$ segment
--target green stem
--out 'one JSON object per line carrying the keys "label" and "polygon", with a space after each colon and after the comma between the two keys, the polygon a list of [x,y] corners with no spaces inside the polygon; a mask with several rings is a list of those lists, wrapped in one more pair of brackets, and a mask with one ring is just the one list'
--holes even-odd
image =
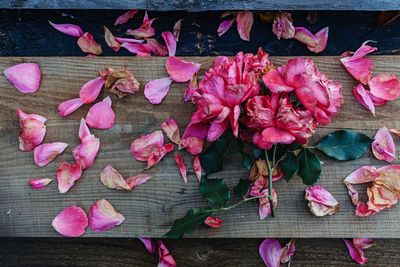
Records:
{"label": "green stem", "polygon": [[259,195],[261,196],[257,196],[246,198],[230,206],[226,207],[217,208],[209,210],[209,211],[213,212],[222,211],[227,211],[237,207],[238,206],[248,201],[249,201],[253,200],[258,199],[266,196],[264,195]]}
{"label": "green stem", "polygon": [[[275,217],[274,208],[272,188],[273,185],[272,184],[273,168],[271,168],[271,165],[269,161],[269,158],[267,150],[265,150],[265,154],[268,171],[269,179],[268,193],[268,197],[270,205],[271,211],[271,216],[274,217]],[[273,158],[275,158],[276,145],[274,148]]]}

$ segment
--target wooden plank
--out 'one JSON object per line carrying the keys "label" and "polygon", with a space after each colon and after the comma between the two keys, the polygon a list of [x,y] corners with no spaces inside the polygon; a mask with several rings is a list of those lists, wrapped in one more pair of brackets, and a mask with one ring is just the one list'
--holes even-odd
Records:
{"label": "wooden plank", "polygon": [[224,0],[205,0],[201,1],[195,0],[190,1],[174,0],[167,1],[159,0],[111,0],[107,1],[93,0],[83,0],[79,1],[71,0],[7,0],[0,3],[0,8],[20,8],[55,9],[129,9],[133,8],[138,9],[145,9],[161,11],[176,10],[185,10],[193,12],[212,10],[359,10],[396,10],[400,8],[400,4],[398,0],[363,0],[365,1],[349,0],[334,1],[324,0],[305,0],[301,1],[281,0],[279,1],[275,0],[271,1],[267,0],[255,0],[251,1],[247,0],[228,1]]}
{"label": "wooden plank", "polygon": [[[108,189],[99,182],[99,174],[106,164],[111,164],[125,176],[136,174],[144,168],[144,164],[133,160],[129,152],[129,144],[140,135],[158,129],[160,122],[171,116],[177,119],[182,128],[187,124],[194,105],[182,102],[185,84],[174,84],[162,105],[156,106],[148,104],[142,93],[122,99],[117,99],[112,95],[113,107],[117,115],[116,124],[113,129],[106,131],[93,131],[101,139],[101,150],[93,167],[85,172],[82,179],[66,194],[59,194],[55,182],[45,190],[33,191],[27,185],[27,180],[36,176],[53,177],[61,161],[72,161],[71,150],[78,142],[77,132],[80,118],[85,116],[89,107],[84,107],[64,120],[56,114],[56,106],[63,100],[76,97],[82,84],[95,76],[97,71],[107,64],[115,68],[125,67],[132,70],[143,85],[150,79],[165,77],[164,58],[114,57],[80,58],[0,58],[0,69],[22,62],[31,61],[40,63],[43,73],[43,81],[39,92],[32,95],[24,95],[16,92],[4,77],[0,78],[0,104],[1,108],[0,127],[1,138],[0,143],[0,215],[0,236],[20,236],[24,237],[45,236],[59,236],[51,227],[51,220],[64,207],[75,204],[83,206],[87,211],[94,200],[106,198],[127,217],[120,227],[101,233],[94,233],[88,230],[85,236],[107,237],[160,236],[167,232],[173,221],[183,215],[189,208],[205,206],[206,202],[200,195],[195,176],[190,172],[188,185],[184,185],[171,155],[147,172],[154,177],[151,181],[132,192],[122,192]],[[349,173],[358,167],[367,164],[384,165],[367,154],[360,160],[348,162],[336,162],[320,154],[323,164],[323,172],[319,184],[327,187],[341,204],[341,211],[333,216],[318,218],[310,214],[303,198],[305,186],[297,178],[288,183],[281,181],[275,184],[279,195],[279,205],[277,209],[277,218],[259,221],[256,203],[248,203],[233,211],[220,215],[224,220],[224,227],[216,230],[202,227],[188,237],[346,237],[363,236],[387,238],[400,238],[400,208],[381,211],[378,215],[367,218],[354,217],[354,208],[351,204],[342,181]],[[377,109],[376,118],[369,114],[354,99],[350,91],[356,83],[342,68],[337,57],[314,57],[317,66],[332,79],[342,81],[345,102],[339,114],[328,127],[318,129],[312,143],[331,131],[347,128],[359,130],[372,137],[378,127],[400,128],[399,99]],[[34,167],[31,153],[24,153],[18,150],[18,121],[15,115],[15,108],[44,115],[48,118],[46,142],[61,141],[71,144],[66,152],[44,168]],[[249,174],[239,166],[240,156],[232,152],[227,160],[223,171],[212,177],[223,177],[231,188],[241,179]],[[390,72],[399,75],[399,56],[374,56],[375,73]],[[188,59],[202,64],[202,72],[211,65],[212,57],[188,57]],[[271,57],[273,62],[279,64],[285,61],[287,57]],[[188,168],[192,169],[189,158],[185,157]],[[107,95],[104,91],[100,98]]]}

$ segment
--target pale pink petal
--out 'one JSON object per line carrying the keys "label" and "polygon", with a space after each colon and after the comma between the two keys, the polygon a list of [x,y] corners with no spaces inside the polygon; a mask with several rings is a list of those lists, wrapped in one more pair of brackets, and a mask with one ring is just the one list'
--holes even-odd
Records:
{"label": "pale pink petal", "polygon": [[78,109],[83,105],[85,104],[83,100],[80,98],[76,98],[74,99],[70,99],[63,102],[58,105],[58,112],[60,116],[64,117],[69,115]]}
{"label": "pale pink petal", "polygon": [[253,13],[250,11],[239,11],[236,17],[237,28],[239,35],[241,39],[246,41],[250,41],[250,33],[252,28],[253,22]]}
{"label": "pale pink petal", "polygon": [[223,220],[220,219],[214,216],[209,216],[205,219],[204,224],[212,228],[220,228],[222,226]]}
{"label": "pale pink petal", "polygon": [[350,240],[344,239],[345,244],[348,250],[350,257],[357,263],[361,265],[366,264],[368,260],[365,256],[363,250],[354,246],[353,242]]}
{"label": "pale pink petal", "polygon": [[112,33],[108,28],[104,26],[104,30],[105,40],[106,43],[113,51],[118,52],[120,50],[120,46],[121,46],[119,42],[115,39],[115,37]]}
{"label": "pale pink petal", "polygon": [[28,182],[32,189],[38,190],[39,189],[44,189],[52,180],[53,179],[45,178],[38,178],[34,179],[30,179]]}
{"label": "pale pink petal", "polygon": [[41,144],[34,149],[34,163],[41,167],[46,165],[49,163],[65,150],[67,148],[68,144],[60,142],[55,142],[51,143]]}
{"label": "pale pink petal", "polygon": [[180,36],[182,21],[185,19],[183,18],[181,19],[180,19],[174,24],[173,31],[173,35],[174,37],[176,42],[180,41],[179,40],[179,36]]}
{"label": "pale pink petal", "polygon": [[232,26],[235,21],[235,18],[230,19],[226,20],[225,20],[221,22],[217,30],[218,36],[221,36],[227,32]]}
{"label": "pale pink petal", "polygon": [[272,29],[272,31],[277,37],[279,41],[281,38],[286,39],[290,39],[294,37],[295,33],[295,29],[293,25],[293,21],[291,17],[291,14],[287,12],[282,12],[278,13],[273,22]]}
{"label": "pale pink petal", "polygon": [[162,32],[162,34],[161,35],[167,47],[168,51],[168,54],[171,58],[171,56],[175,56],[176,52],[177,41],[176,41],[174,36],[171,32],[167,31],[166,32]]}
{"label": "pale pink petal", "polygon": [[99,129],[109,129],[113,127],[115,119],[115,114],[111,107],[112,103],[110,97],[106,97],[102,102],[97,103],[90,108],[86,117],[86,123],[90,126],[88,127]]}
{"label": "pale pink petal", "polygon": [[35,63],[21,63],[8,68],[3,72],[5,76],[16,89],[22,93],[32,93],[36,92],[39,88],[41,80],[41,71],[39,65]]}
{"label": "pale pink petal", "polygon": [[156,249],[156,245],[154,241],[152,240],[154,239],[149,238],[139,237],[138,239],[144,244],[148,252],[152,254],[154,253]]}
{"label": "pale pink petal", "polygon": [[158,56],[166,56],[168,52],[167,48],[159,43],[156,39],[155,39],[150,38],[146,40],[148,45],[150,45],[151,48],[153,53],[154,54]]}
{"label": "pale pink petal", "polygon": [[395,148],[396,148],[392,137],[389,131],[386,127],[381,127],[377,132],[371,145],[372,150],[373,154],[377,159],[382,160],[389,162],[390,162],[394,161],[396,157],[395,154]]}
{"label": "pale pink petal", "polygon": [[379,175],[374,181],[375,184],[381,185],[400,196],[400,165],[396,164],[391,164],[393,165],[389,165],[382,167],[378,169]]}
{"label": "pale pink petal", "polygon": [[167,78],[162,78],[149,81],[145,86],[144,93],[145,96],[151,104],[160,104],[164,98],[165,98],[169,91],[172,81],[170,78],[166,77]]}
{"label": "pale pink petal", "polygon": [[163,131],[168,138],[174,143],[178,145],[179,145],[181,141],[179,127],[177,123],[174,119],[170,117],[166,121],[161,123],[160,126]]}
{"label": "pale pink petal", "polygon": [[348,194],[350,197],[354,206],[356,206],[358,204],[359,200],[359,195],[358,191],[349,183],[345,182],[344,183],[347,188],[348,192]]}
{"label": "pale pink petal", "polygon": [[137,174],[139,175],[132,176],[126,179],[126,183],[133,189],[138,186],[145,183],[152,178],[151,177],[151,176],[147,174]]}
{"label": "pale pink petal", "polygon": [[281,143],[282,144],[290,144],[295,141],[296,138],[290,132],[273,127],[269,127],[269,128],[264,129],[262,133],[262,138],[264,142],[275,144]]}
{"label": "pale pink petal", "polygon": [[325,27],[315,34],[315,37],[316,43],[315,47],[312,51],[311,49],[309,50],[315,53],[319,53],[325,50],[327,44],[329,31],[329,27]]}
{"label": "pale pink petal", "polygon": [[339,204],[335,198],[325,188],[321,186],[316,185],[310,187],[305,190],[305,199],[309,201],[308,205],[311,211],[314,215],[319,217],[333,214],[339,210]]}
{"label": "pale pink petal", "polygon": [[259,249],[259,253],[264,262],[267,267],[280,267],[280,261],[282,253],[282,250],[281,245],[278,240],[274,239],[271,239],[267,238],[260,244]]}
{"label": "pale pink petal", "polygon": [[85,139],[93,136],[93,137],[95,136],[91,134],[90,130],[87,125],[85,119],[81,118],[79,130],[78,134],[81,141],[84,142]]}
{"label": "pale pink petal", "polygon": [[124,216],[120,213],[116,211],[112,205],[105,199],[99,200],[90,207],[89,216],[88,215],[89,221],[89,226],[93,231],[97,232],[101,232],[119,225],[125,220]]}
{"label": "pale pink petal", "polygon": [[186,82],[192,79],[193,76],[199,71],[201,64],[190,62],[185,61],[176,57],[172,56],[167,58],[165,66],[168,73],[173,81],[180,82]]}
{"label": "pale pink petal", "polygon": [[53,28],[62,33],[75,37],[79,37],[83,35],[83,32],[80,26],[72,24],[56,24],[49,21],[49,23]]}
{"label": "pale pink petal", "polygon": [[164,137],[162,131],[158,130],[154,132],[146,135],[143,135],[138,138],[131,143],[130,150],[132,155],[136,160],[141,161],[147,161],[150,156],[154,153],[160,150],[164,145]]}
{"label": "pale pink petal", "polygon": [[126,23],[126,22],[134,16],[138,11],[137,9],[133,9],[128,11],[127,11],[122,14],[118,17],[114,23],[114,26]]}
{"label": "pale pink petal", "polygon": [[82,173],[82,169],[80,165],[78,164],[70,164],[66,162],[62,162],[57,171],[57,176],[58,188],[60,193],[65,193],[74,185],[75,181],[79,180],[81,177]]}
{"label": "pale pink petal", "polygon": [[99,77],[86,82],[81,88],[79,94],[80,98],[82,99],[85,104],[87,104],[91,103],[96,100],[99,94],[105,83],[105,79],[103,77]]}
{"label": "pale pink petal", "polygon": [[79,38],[77,42],[78,46],[80,47],[83,52],[88,53],[95,55],[100,55],[102,54],[102,50],[100,45],[94,40],[93,35],[87,32],[80,37]]}
{"label": "pale pink petal", "polygon": [[323,51],[326,48],[329,30],[329,28],[328,27],[324,28],[314,35],[307,29],[303,27],[295,27],[295,32],[294,39],[295,39],[305,44],[309,50],[315,53],[319,53]]}
{"label": "pale pink petal", "polygon": [[385,100],[375,96],[371,93],[372,92],[368,90],[366,91],[367,93],[370,97],[372,101],[375,106],[383,106],[387,104],[388,102],[388,100]]}
{"label": "pale pink petal", "polygon": [[400,129],[390,129],[389,131],[393,134],[399,137],[400,137]]}
{"label": "pale pink petal", "polygon": [[[261,220],[262,220],[268,217],[271,213],[271,207],[270,202],[268,198],[268,189],[265,189],[261,191],[262,196],[263,195],[265,195],[265,197],[261,198],[259,198],[259,216]],[[273,202],[275,208],[277,205],[277,193],[275,189],[273,189],[272,192]]]}
{"label": "pale pink petal", "polygon": [[345,183],[356,184],[366,183],[374,181],[379,175],[379,174],[376,168],[372,166],[362,166],[348,175],[344,181]]}
{"label": "pale pink petal", "polygon": [[387,208],[390,208],[397,204],[398,198],[397,194],[386,187],[375,183],[371,186],[367,188],[368,201],[367,204],[369,210],[377,212]]}
{"label": "pale pink petal", "polygon": [[174,159],[177,165],[185,183],[186,184],[188,182],[187,177],[187,172],[186,168],[184,164],[182,155],[178,153],[177,152],[174,156]]}
{"label": "pale pink petal", "polygon": [[126,190],[130,191],[132,189],[125,180],[120,173],[116,170],[110,165],[107,165],[100,174],[100,179],[103,184],[107,187],[111,189]]}
{"label": "pale pink petal", "polygon": [[174,149],[174,144],[170,143],[165,145],[161,148],[161,149],[155,152],[151,155],[150,156],[147,161],[147,165],[146,169],[148,169],[154,166],[168,153],[173,151]]}
{"label": "pale pink petal", "polygon": [[121,48],[122,47],[126,49],[130,52],[139,56],[149,56],[151,55],[152,47],[148,44],[144,44],[128,42],[125,42],[121,44]]}
{"label": "pale pink petal", "polygon": [[143,22],[139,28],[132,30],[128,30],[125,34],[132,35],[136,38],[149,38],[155,35],[155,30],[152,26],[152,24],[156,19],[157,18],[150,19],[148,18],[147,11],[146,12],[144,16]]}
{"label": "pale pink petal", "polygon": [[398,98],[400,94],[400,83],[396,75],[382,73],[372,78],[368,83],[369,86],[372,94],[375,96],[384,100],[394,100]]}
{"label": "pale pink petal", "polygon": [[120,43],[142,43],[145,41],[143,40],[135,39],[131,38],[115,37],[116,41]]}
{"label": "pale pink petal", "polygon": [[173,257],[165,245],[162,240],[158,240],[157,244],[158,244],[159,263],[158,263],[157,267],[176,267],[176,263]]}
{"label": "pale pink petal", "polygon": [[285,245],[286,246],[282,248],[282,252],[280,261],[281,263],[285,263],[290,262],[292,256],[294,255],[295,251],[295,241],[296,240],[292,239]]}
{"label": "pale pink petal", "polygon": [[375,116],[375,107],[373,102],[371,98],[367,92],[362,84],[360,82],[353,90],[353,94],[359,103],[367,109]]}
{"label": "pale pink petal", "polygon": [[371,247],[375,245],[375,243],[373,239],[369,238],[353,238],[352,240],[354,247],[361,249],[366,249]]}
{"label": "pale pink petal", "polygon": [[82,169],[86,169],[92,167],[99,150],[100,146],[100,140],[94,136],[90,136],[90,137],[85,138],[80,145],[76,146],[72,151],[73,156],[76,163],[80,165]]}
{"label": "pale pink petal", "polygon": [[88,225],[88,219],[86,214],[83,209],[77,206],[70,206],[66,208],[53,219],[52,224],[53,228],[59,233],[65,236],[70,237],[77,237],[82,236],[85,232]]}
{"label": "pale pink petal", "polygon": [[199,182],[201,181],[202,171],[201,163],[200,158],[197,154],[194,158],[193,166],[195,174]]}
{"label": "pale pink petal", "polygon": [[30,151],[42,143],[44,139],[46,132],[46,128],[45,123],[47,119],[42,116],[35,114],[27,114],[17,108],[17,114],[19,118],[20,122],[20,126],[21,130],[19,136],[19,146],[20,150],[25,151]]}

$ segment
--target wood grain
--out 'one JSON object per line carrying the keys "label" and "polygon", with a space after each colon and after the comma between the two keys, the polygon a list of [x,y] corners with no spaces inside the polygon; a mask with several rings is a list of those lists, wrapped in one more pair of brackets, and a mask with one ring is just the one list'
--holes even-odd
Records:
{"label": "wood grain", "polygon": [[[105,131],[93,131],[101,139],[101,149],[94,166],[85,172],[82,179],[66,194],[58,194],[56,183],[41,191],[32,191],[27,184],[28,179],[41,176],[53,178],[61,161],[72,161],[71,150],[78,142],[78,120],[85,115],[89,107],[84,107],[67,118],[60,118],[55,109],[61,101],[77,96],[80,87],[88,80],[96,76],[96,72],[107,64],[115,68],[125,67],[134,71],[135,75],[143,85],[150,79],[165,77],[164,58],[146,58],[130,57],[108,58],[104,57],[92,58],[0,58],[0,70],[20,62],[39,62],[43,73],[42,85],[38,93],[31,95],[24,95],[16,91],[2,75],[0,79],[0,150],[0,236],[28,237],[49,236],[59,236],[51,227],[51,220],[67,205],[80,205],[87,211],[92,203],[101,198],[106,198],[127,217],[121,226],[102,233],[95,233],[89,230],[84,236],[109,237],[160,236],[168,230],[174,220],[182,216],[189,208],[206,206],[205,202],[200,195],[196,179],[191,171],[188,185],[184,184],[171,155],[147,172],[153,176],[152,180],[131,192],[109,190],[100,183],[99,174],[106,164],[111,164],[126,177],[139,173],[145,165],[132,159],[129,150],[130,143],[140,135],[159,129],[159,123],[171,116],[177,120],[183,130],[194,108],[192,104],[182,102],[185,84],[173,84],[169,94],[161,105],[155,106],[148,103],[142,93],[122,99],[112,96],[113,104],[117,116],[115,128]],[[276,218],[265,221],[258,220],[257,203],[247,203],[239,208],[220,215],[224,222],[224,227],[215,230],[201,227],[188,237],[278,237],[282,238],[303,237],[367,237],[400,238],[400,208],[394,208],[383,211],[374,217],[358,218],[354,216],[354,208],[351,204],[342,181],[349,173],[358,167],[367,164],[384,165],[367,154],[360,160],[348,162],[336,162],[320,154],[320,159],[324,162],[322,175],[319,184],[326,186],[341,204],[341,211],[333,216],[318,219],[308,212],[307,203],[303,199],[305,186],[297,178],[288,183],[281,181],[276,183],[279,199]],[[337,57],[314,57],[316,65],[333,80],[342,80],[345,102],[339,114],[328,127],[319,129],[311,143],[334,130],[347,128],[360,130],[372,137],[378,127],[400,128],[399,101],[393,101],[384,107],[379,107],[375,118],[362,108],[352,97],[351,90],[356,83],[342,68]],[[18,150],[18,121],[15,115],[15,108],[20,108],[26,112],[40,114],[48,117],[46,142],[59,141],[66,142],[70,145],[66,152],[46,167],[39,168],[34,165],[31,153],[25,153]],[[247,176],[246,171],[240,167],[240,156],[231,152],[222,172],[212,176],[224,178],[229,186],[233,187],[239,179]],[[390,72],[400,75],[399,56],[371,56],[376,66],[373,73]],[[212,57],[190,57],[186,59],[202,63],[202,73],[212,62]],[[283,63],[287,57],[271,57],[274,63]],[[189,170],[193,169],[188,155],[185,160]],[[109,94],[104,91],[99,100]]]}

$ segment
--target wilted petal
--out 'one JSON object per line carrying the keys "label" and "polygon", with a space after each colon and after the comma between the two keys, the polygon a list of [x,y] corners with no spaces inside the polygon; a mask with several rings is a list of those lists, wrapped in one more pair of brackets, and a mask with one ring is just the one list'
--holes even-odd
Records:
{"label": "wilted petal", "polygon": [[146,135],[143,135],[138,138],[131,143],[130,150],[132,155],[136,160],[143,161],[147,161],[150,156],[154,153],[160,150],[164,145],[164,137],[162,131],[158,130],[154,132]]}
{"label": "wilted petal", "polygon": [[166,56],[168,52],[166,47],[162,45],[155,39],[150,38],[146,40],[148,45],[150,45],[153,53],[154,54],[158,56]]}
{"label": "wilted petal", "polygon": [[100,45],[94,40],[93,35],[87,32],[80,37],[79,38],[77,42],[78,46],[80,47],[83,52],[92,54],[96,55],[100,55],[102,54],[102,50]]}
{"label": "wilted petal", "polygon": [[217,30],[218,36],[221,36],[227,32],[232,26],[235,21],[235,18],[231,18],[233,19],[228,19],[221,22]]}
{"label": "wilted petal", "polygon": [[165,98],[169,91],[172,81],[170,78],[166,77],[167,78],[162,78],[149,81],[145,86],[144,93],[145,96],[151,104],[160,104],[164,98]]}
{"label": "wilted petal", "polygon": [[349,183],[345,182],[345,184],[348,190],[348,194],[350,197],[354,206],[356,206],[358,204],[359,200],[359,195],[357,190]]}
{"label": "wilted petal", "polygon": [[60,193],[65,193],[74,185],[75,181],[79,180],[81,177],[82,173],[82,169],[80,165],[78,164],[70,164],[66,162],[62,162],[60,166],[57,171],[57,176],[58,188]]}
{"label": "wilted petal", "polygon": [[100,174],[100,179],[103,184],[107,187],[111,189],[117,189],[121,190],[121,189],[130,191],[132,189],[125,180],[120,173],[116,170],[110,165],[107,165]]}
{"label": "wilted petal", "polygon": [[393,207],[397,202],[397,194],[391,191],[387,188],[385,186],[381,186],[374,184],[373,185],[367,188],[368,200],[367,204],[368,208],[368,209],[373,211],[378,212],[384,209]]}
{"label": "wilted petal", "polygon": [[160,126],[163,131],[168,138],[174,143],[178,145],[179,145],[181,141],[179,127],[177,123],[174,119],[170,117],[166,121],[161,123]]}
{"label": "wilted petal", "polygon": [[398,98],[400,94],[400,83],[396,75],[382,73],[372,78],[368,83],[369,86],[372,94],[375,96],[384,100],[394,100]]}
{"label": "wilted petal", "polygon": [[194,158],[193,165],[194,171],[197,178],[200,183],[201,180],[202,170],[200,158],[197,154]]}
{"label": "wilted petal", "polygon": [[90,126],[88,127],[99,129],[109,129],[113,127],[115,119],[115,114],[111,107],[112,103],[110,97],[106,97],[102,102],[97,103],[90,108],[86,117],[86,123]]}
{"label": "wilted petal", "polygon": [[159,263],[158,263],[157,267],[176,267],[176,263],[174,259],[167,248],[166,247],[162,240],[158,240],[157,244],[158,244]]}
{"label": "wilted petal", "polygon": [[400,165],[396,164],[392,164],[394,165],[390,165],[382,167],[378,169],[379,174],[378,178],[375,179],[374,183],[384,186],[391,191],[395,193],[399,196],[400,196]]}
{"label": "wilted petal", "polygon": [[373,154],[377,159],[382,160],[389,162],[390,162],[394,161],[396,157],[395,154],[395,145],[392,137],[389,131],[386,127],[381,127],[377,132],[371,145],[372,150]]}
{"label": "wilted petal", "polygon": [[220,228],[222,226],[223,220],[220,219],[214,216],[209,216],[205,219],[204,224],[212,228]]}
{"label": "wilted petal", "polygon": [[28,182],[32,189],[44,189],[52,180],[53,179],[45,178],[39,178],[35,179],[30,179]]}
{"label": "wilted petal", "polygon": [[291,14],[287,12],[282,12],[278,13],[273,22],[272,28],[272,32],[277,36],[278,40],[282,38],[285,39],[290,39],[294,37],[295,33],[295,29],[293,25],[293,21],[291,17]]}
{"label": "wilted petal", "polygon": [[367,204],[361,201],[359,201],[356,206],[356,210],[355,212],[356,216],[360,217],[364,217],[377,214],[375,213],[377,212],[369,209]]}
{"label": "wilted petal", "polygon": [[45,123],[47,119],[42,116],[35,114],[27,114],[17,108],[17,114],[19,118],[20,122],[20,126],[21,130],[19,136],[19,146],[20,150],[25,151],[30,151],[43,142],[46,132],[46,128]]}
{"label": "wilted petal", "polygon": [[147,174],[137,174],[139,175],[132,176],[126,179],[126,183],[133,189],[138,186],[145,183],[152,178],[151,177],[151,176]]}
{"label": "wilted petal", "polygon": [[58,112],[60,116],[64,117],[69,115],[78,109],[83,105],[86,103],[80,98],[76,98],[74,99],[70,99],[63,102],[58,105]]}
{"label": "wilted petal", "polygon": [[178,153],[177,152],[174,156],[174,159],[177,165],[182,176],[185,183],[186,184],[188,180],[187,179],[187,172],[186,168],[184,164],[182,155]]}
{"label": "wilted petal", "polygon": [[37,165],[41,167],[46,165],[54,159],[60,154],[67,148],[68,144],[60,142],[55,142],[51,143],[41,144],[34,149],[34,161]]}
{"label": "wilted petal", "polygon": [[134,16],[138,11],[139,10],[133,9],[128,11],[127,11],[119,16],[114,23],[114,26],[126,23],[126,22]]}
{"label": "wilted petal", "polygon": [[53,28],[62,33],[75,37],[79,37],[83,35],[83,32],[80,26],[72,24],[56,24],[49,21],[49,23]]}
{"label": "wilted petal", "polygon": [[80,98],[82,99],[85,104],[87,104],[91,103],[96,100],[99,94],[105,83],[105,81],[103,77],[99,77],[86,82],[81,88],[79,94]]}
{"label": "wilted petal", "polygon": [[137,54],[139,56],[149,56],[151,55],[152,47],[148,44],[133,43],[129,42],[125,42],[121,44],[121,47],[123,47],[133,54]]}
{"label": "wilted petal", "polygon": [[105,199],[101,199],[94,204],[90,207],[89,216],[89,226],[93,231],[97,232],[101,232],[119,225],[123,222],[125,218],[122,214],[117,212],[111,204]]}
{"label": "wilted petal", "polygon": [[207,135],[209,128],[209,124],[207,123],[190,123],[185,130],[181,141],[181,146],[185,148],[188,152],[194,155],[200,154],[202,150],[204,142],[204,140],[207,136]]}
{"label": "wilted petal", "polygon": [[345,244],[347,248],[351,258],[356,262],[361,265],[367,263],[368,259],[365,257],[364,252],[362,249],[355,247],[352,241],[350,240],[344,239]]}
{"label": "wilted petal", "polygon": [[144,16],[143,22],[139,28],[132,30],[128,30],[125,34],[132,35],[136,38],[149,38],[155,35],[155,30],[152,26],[152,24],[156,19],[157,18],[150,19],[148,18],[147,11],[146,12]]}
{"label": "wilted petal", "polygon": [[379,175],[376,168],[372,166],[362,166],[348,175],[344,181],[346,183],[354,184],[358,184],[370,182],[374,181]]}
{"label": "wilted petal", "polygon": [[365,249],[369,248],[375,245],[375,243],[373,239],[369,238],[353,238],[352,240],[353,244],[356,248]]}
{"label": "wilted petal", "polygon": [[164,145],[161,149],[155,152],[151,155],[150,156],[147,161],[147,165],[146,169],[148,169],[154,166],[168,153],[173,151],[174,149],[174,145],[171,143]]}
{"label": "wilted petal", "polygon": [[70,206],[66,208],[53,219],[52,224],[53,228],[59,233],[65,236],[70,237],[77,237],[82,236],[85,232],[88,225],[88,219],[83,209],[77,206]]}
{"label": "wilted petal", "polygon": [[21,63],[23,64],[18,64],[8,68],[3,71],[5,76],[16,89],[22,93],[32,93],[36,92],[39,88],[41,80],[41,71],[39,65],[35,63]]}
{"label": "wilted petal", "polygon": [[76,162],[80,165],[82,169],[90,168],[93,164],[99,150],[100,146],[100,140],[90,133],[90,131],[86,124],[85,120],[81,119],[79,131],[79,137],[82,143],[74,148],[72,152],[74,158]]}
{"label": "wilted petal", "polygon": [[183,18],[179,20],[174,24],[173,31],[173,35],[175,39],[176,42],[178,42],[181,30],[182,21],[185,19]]}
{"label": "wilted petal", "polygon": [[175,56],[176,52],[177,41],[176,41],[174,36],[171,32],[167,31],[166,32],[162,32],[162,34],[161,35],[167,47],[168,51],[168,54],[171,58],[171,56]]}
{"label": "wilted petal", "polygon": [[236,17],[237,28],[239,35],[241,39],[246,41],[250,41],[250,34],[253,23],[253,13],[250,11],[239,11]]}
{"label": "wilted petal", "polygon": [[143,40],[130,38],[116,37],[115,36],[115,40],[120,43],[142,43],[145,41]]}
{"label": "wilted petal", "polygon": [[362,84],[360,82],[353,90],[353,94],[359,103],[367,109],[375,116],[375,107],[373,102],[370,96],[367,92]]}
{"label": "wilted petal", "polygon": [[292,256],[294,255],[295,251],[295,239],[292,239],[282,249],[281,260],[280,258],[281,263],[286,263],[290,261]]}
{"label": "wilted petal", "polygon": [[316,185],[310,187],[305,190],[305,199],[309,201],[308,205],[312,213],[316,216],[324,216],[333,214],[339,210],[339,204],[335,198],[325,188],[321,186]]}
{"label": "wilted petal", "polygon": [[151,238],[147,238],[139,237],[138,239],[144,244],[148,252],[152,254],[155,252],[156,248],[155,242]]}
{"label": "wilted petal", "polygon": [[113,50],[116,52],[118,52],[120,50],[120,46],[121,46],[119,42],[115,39],[115,37],[112,33],[108,28],[104,26],[104,30],[105,40],[106,44]]}
{"label": "wilted petal", "polygon": [[267,267],[280,267],[280,261],[282,253],[281,245],[278,240],[274,239],[269,239],[267,238],[260,244],[259,249],[259,253],[264,262]]}
{"label": "wilted petal", "polygon": [[[259,215],[261,220],[262,220],[268,217],[271,213],[271,207],[270,202],[268,198],[268,189],[265,189],[261,191],[262,196],[263,195],[265,195],[265,197],[261,198],[259,198]],[[275,209],[277,205],[277,194],[275,190],[276,189],[272,189],[272,195],[274,207]]]}
{"label": "wilted petal", "polygon": [[167,58],[165,66],[168,73],[173,81],[180,82],[186,82],[192,79],[193,76],[199,71],[201,64],[190,62],[185,61],[176,57],[172,56]]}
{"label": "wilted petal", "polygon": [[329,28],[328,27],[324,28],[318,32],[314,35],[307,29],[303,27],[295,27],[295,32],[294,39],[295,39],[305,44],[309,50],[315,53],[319,53],[323,51],[326,48],[329,30]]}

